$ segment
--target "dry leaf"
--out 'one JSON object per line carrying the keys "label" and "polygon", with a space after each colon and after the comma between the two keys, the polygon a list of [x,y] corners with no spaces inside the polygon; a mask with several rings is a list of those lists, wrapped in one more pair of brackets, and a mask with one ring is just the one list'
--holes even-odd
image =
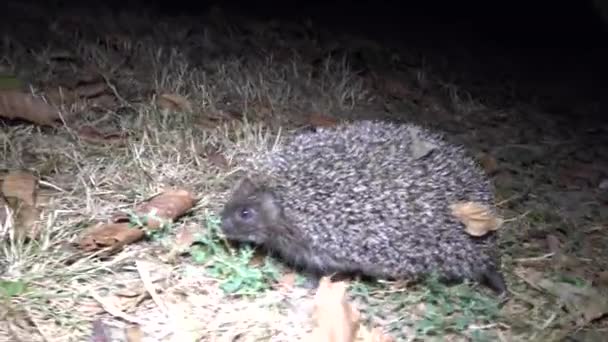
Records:
{"label": "dry leaf", "polygon": [[120,133],[102,133],[93,127],[87,125],[82,127],[78,129],[78,135],[82,140],[93,143],[104,144],[113,144],[122,145],[126,143],[127,135]]}
{"label": "dry leaf", "polygon": [[89,252],[94,251],[108,247],[111,247],[110,253],[116,251],[123,246],[139,240],[144,237],[145,234],[143,230],[131,226],[126,222],[124,223],[112,223],[108,224],[98,223],[91,226],[81,233],[78,244],[81,249]]}
{"label": "dry leaf", "polygon": [[45,102],[44,101],[24,92],[16,90],[10,90],[0,90],[0,116],[9,119],[21,119],[41,125],[56,126],[56,120],[60,120],[60,114],[58,110]]}
{"label": "dry leaf", "polygon": [[140,326],[138,325],[133,325],[131,326],[130,326],[125,329],[125,333],[127,342],[139,342],[143,341],[143,331],[142,331]]}
{"label": "dry leaf", "polygon": [[191,102],[186,98],[180,95],[174,94],[161,94],[157,99],[157,105],[163,110],[175,112],[175,111],[192,112],[193,108]]}
{"label": "dry leaf", "polygon": [[88,98],[100,96],[105,93],[108,89],[106,83],[102,82],[97,82],[93,83],[85,83],[78,85],[74,91],[77,96],[80,97]]}
{"label": "dry leaf", "polygon": [[346,299],[345,292],[347,283],[341,282],[332,283],[328,277],[323,277],[320,281],[318,289],[315,295],[315,306],[313,315],[315,323],[315,327],[309,338],[310,341],[323,342],[354,342],[359,328],[360,313],[355,309],[350,306]]}
{"label": "dry leaf", "polygon": [[18,199],[31,206],[36,206],[36,195],[38,180],[33,174],[25,171],[12,171],[4,177],[1,190],[5,197],[9,200],[12,198]]}
{"label": "dry leaf", "polygon": [[55,106],[59,106],[63,104],[70,106],[78,100],[78,95],[74,92],[70,90],[63,87],[59,87],[50,89],[45,92],[45,97],[48,101],[50,103]]}
{"label": "dry leaf", "polygon": [[175,190],[168,190],[154,197],[150,200],[137,207],[135,211],[139,216],[144,216],[147,218],[146,225],[149,229],[156,229],[160,227],[163,222],[172,222],[192,208],[195,203],[195,198],[189,191],[181,189]]}
{"label": "dry leaf", "polygon": [[313,113],[309,116],[308,120],[308,124],[309,124],[315,127],[330,127],[334,126],[338,124],[338,120],[332,117],[327,116],[320,113]]}
{"label": "dry leaf", "polygon": [[453,215],[465,225],[465,231],[470,235],[479,237],[484,235],[491,231],[495,231],[501,227],[504,221],[491,212],[487,207],[475,202],[459,202],[450,206]]}

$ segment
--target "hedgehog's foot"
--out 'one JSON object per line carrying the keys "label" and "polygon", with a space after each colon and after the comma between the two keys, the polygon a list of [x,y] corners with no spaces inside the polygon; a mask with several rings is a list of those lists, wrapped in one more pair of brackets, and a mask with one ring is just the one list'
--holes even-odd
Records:
{"label": "hedgehog's foot", "polygon": [[507,291],[506,283],[504,277],[501,272],[495,269],[496,268],[491,268],[486,271],[482,276],[482,283],[491,289],[497,294],[501,296],[505,295]]}
{"label": "hedgehog's foot", "polygon": [[302,285],[302,287],[306,289],[311,290],[317,289],[320,283],[321,276],[318,274],[314,272],[304,272],[304,281]]}

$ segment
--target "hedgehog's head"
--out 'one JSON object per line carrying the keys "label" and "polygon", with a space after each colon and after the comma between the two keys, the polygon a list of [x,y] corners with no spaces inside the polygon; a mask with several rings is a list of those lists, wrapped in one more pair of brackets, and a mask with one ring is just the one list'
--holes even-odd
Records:
{"label": "hedgehog's head", "polygon": [[275,230],[277,223],[281,221],[281,216],[282,210],[273,191],[267,185],[257,184],[251,179],[245,176],[235,187],[228,201],[225,205],[221,213],[221,229],[227,239],[242,242],[248,242],[258,244],[264,244]]}

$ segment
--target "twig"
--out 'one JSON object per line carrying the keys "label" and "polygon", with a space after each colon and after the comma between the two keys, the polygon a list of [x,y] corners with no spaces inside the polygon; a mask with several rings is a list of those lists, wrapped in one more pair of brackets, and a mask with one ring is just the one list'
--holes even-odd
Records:
{"label": "twig", "polygon": [[165,305],[161,298],[160,298],[156,292],[156,288],[152,280],[149,272],[147,268],[142,261],[138,260],[134,263],[136,263],[136,267],[140,276],[145,289],[149,293],[153,300],[165,316],[165,317],[169,318],[168,314],[168,310]]}

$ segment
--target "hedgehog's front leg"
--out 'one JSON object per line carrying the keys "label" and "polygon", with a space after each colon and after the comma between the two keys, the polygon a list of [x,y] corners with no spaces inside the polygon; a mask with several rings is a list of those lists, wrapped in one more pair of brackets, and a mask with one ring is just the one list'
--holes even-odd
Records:
{"label": "hedgehog's front leg", "polygon": [[502,296],[506,294],[507,290],[506,282],[502,273],[498,270],[494,268],[487,269],[482,275],[481,283],[485,285],[494,291],[497,295]]}

